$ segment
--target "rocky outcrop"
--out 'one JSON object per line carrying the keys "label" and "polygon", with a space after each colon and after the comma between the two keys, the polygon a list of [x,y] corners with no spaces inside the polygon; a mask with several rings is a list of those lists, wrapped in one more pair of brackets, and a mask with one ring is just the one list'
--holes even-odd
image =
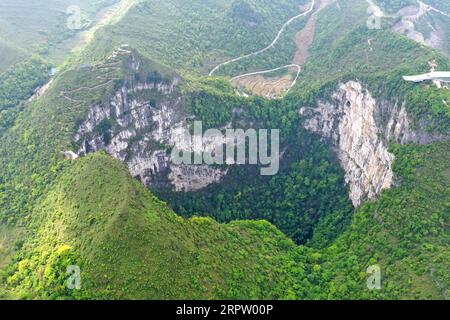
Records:
{"label": "rocky outcrop", "polygon": [[[192,116],[186,113],[185,109],[186,103],[185,99],[177,93],[177,87],[180,81],[178,77],[150,82],[143,82],[127,81],[112,97],[109,102],[91,106],[86,118],[80,125],[74,137],[74,141],[80,145],[79,155],[103,150],[127,164],[133,177],[139,178],[144,184],[150,187],[170,187],[176,191],[197,191],[212,183],[220,181],[227,172],[226,170],[200,165],[180,165],[172,163],[169,149],[176,148],[183,150],[189,149],[191,145],[187,145],[183,135],[188,131]],[[139,69],[139,61],[134,61],[132,68]]]}
{"label": "rocky outcrop", "polygon": [[197,191],[207,187],[212,183],[220,181],[227,172],[227,170],[219,170],[207,165],[172,165],[170,170],[169,179],[172,183],[175,188],[175,191],[180,192],[185,191]]}
{"label": "rocky outcrop", "polygon": [[346,180],[350,188],[350,197],[355,207],[360,206],[364,200],[376,198],[382,190],[390,188],[394,181],[394,174],[392,167],[395,158],[393,154],[388,151],[388,145],[391,140],[400,143],[427,143],[444,139],[444,136],[429,134],[419,126],[413,129],[404,105],[385,101],[377,102],[367,90],[358,82],[351,81],[344,84],[340,84],[330,100],[331,101],[319,101],[317,108],[302,108],[301,113],[305,118],[305,127],[309,130],[319,134],[333,145],[342,166],[346,174]]}

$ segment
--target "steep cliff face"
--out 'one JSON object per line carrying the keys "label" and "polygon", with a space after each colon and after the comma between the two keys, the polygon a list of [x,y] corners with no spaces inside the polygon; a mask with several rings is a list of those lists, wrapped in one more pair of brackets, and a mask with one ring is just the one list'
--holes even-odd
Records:
{"label": "steep cliff face", "polygon": [[302,108],[301,112],[305,117],[305,126],[308,130],[318,133],[325,139],[331,142],[346,173],[346,180],[350,187],[350,197],[355,207],[360,206],[364,200],[376,198],[382,190],[390,188],[394,182],[394,174],[392,167],[395,157],[388,149],[388,142],[393,141],[400,143],[427,143],[446,138],[442,136],[432,135],[421,129],[420,125],[413,129],[404,105],[397,104],[385,101],[376,101],[368,91],[358,82],[351,81],[344,84],[340,84],[332,97],[330,101],[319,101],[316,108]]}
{"label": "steep cliff face", "polygon": [[394,155],[389,153],[386,145],[380,136],[380,132],[375,120],[375,113],[376,103],[369,93],[363,90],[361,84],[353,82],[340,85],[331,102],[319,102],[317,109],[313,110],[302,110],[304,114],[308,111],[310,116],[305,125],[307,129],[320,134],[331,141],[335,147],[341,164],[346,173],[346,180],[350,187],[350,198],[355,206],[359,206],[365,198],[374,199],[383,189],[390,188],[393,182],[393,175],[392,166],[394,159]]}
{"label": "steep cliff face", "polygon": [[[104,150],[127,164],[133,176],[140,179],[144,184],[150,187],[170,187],[177,191],[196,191],[220,180],[226,173],[226,169],[219,169],[203,165],[191,166],[173,163],[169,150],[175,147],[181,150],[187,150],[192,147],[184,138],[193,117],[186,112],[186,100],[176,91],[181,80],[177,76],[167,79],[155,81],[139,82],[128,80],[113,96],[108,102],[91,106],[86,118],[79,127],[74,137],[74,141],[80,146],[79,155]],[[132,67],[137,71],[140,63],[135,63]]]}

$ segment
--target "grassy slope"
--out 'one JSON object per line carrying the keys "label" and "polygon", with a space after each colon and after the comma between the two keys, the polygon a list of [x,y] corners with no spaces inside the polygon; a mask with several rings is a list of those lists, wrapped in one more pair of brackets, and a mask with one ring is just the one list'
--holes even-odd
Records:
{"label": "grassy slope", "polygon": [[67,29],[66,23],[69,16],[65,13],[69,6],[79,6],[81,11],[81,18],[82,28],[91,30],[94,20],[98,20],[100,11],[107,6],[116,3],[120,0],[100,0],[52,1],[13,0],[5,0],[0,3],[0,28],[1,32],[0,45],[0,136],[7,129],[14,125],[16,118],[24,108],[26,100],[30,98],[36,89],[50,80],[50,66],[59,66],[67,58],[67,54],[73,49],[80,47],[81,32]]}

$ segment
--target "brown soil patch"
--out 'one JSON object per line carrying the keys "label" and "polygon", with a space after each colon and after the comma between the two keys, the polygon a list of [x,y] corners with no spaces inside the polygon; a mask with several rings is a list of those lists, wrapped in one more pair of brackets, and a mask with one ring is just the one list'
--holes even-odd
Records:
{"label": "brown soil patch", "polygon": [[318,8],[311,16],[308,21],[305,27],[300,31],[296,34],[296,38],[297,50],[294,57],[292,63],[300,66],[306,63],[308,59],[310,54],[309,50],[311,46],[314,39],[316,23],[318,17],[318,13],[322,10],[327,6],[336,0],[320,0]]}

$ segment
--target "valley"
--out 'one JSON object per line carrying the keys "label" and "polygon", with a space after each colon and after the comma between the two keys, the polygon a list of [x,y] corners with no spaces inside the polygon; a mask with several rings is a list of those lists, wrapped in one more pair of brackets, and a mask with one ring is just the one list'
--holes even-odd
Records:
{"label": "valley", "polygon": [[[105,299],[210,299],[353,300],[448,299],[449,271],[450,89],[404,76],[432,73],[427,79],[442,78],[450,68],[445,40],[436,46],[398,31],[400,23],[414,20],[414,30],[431,40],[422,23],[429,22],[443,41],[448,31],[444,6],[420,4],[417,18],[414,3],[388,4],[384,1],[234,0],[190,0],[99,1],[103,6],[92,8],[96,20],[80,34],[71,55],[66,53],[57,73],[49,77],[48,70],[56,62],[44,54],[4,75],[0,96],[0,299],[100,300]],[[260,176],[261,165],[239,165],[179,164],[172,161],[173,149],[201,153],[216,147],[217,141],[207,139],[196,145],[182,138],[200,120],[204,129],[280,130],[280,165],[278,175]],[[66,268],[75,265],[81,269],[82,286],[78,291],[66,287]],[[375,265],[382,270],[382,288],[372,291],[367,285],[367,270]],[[382,29],[367,28],[368,5],[375,15],[385,19]],[[7,33],[3,55],[19,47]],[[24,14],[25,10],[8,3],[8,9]],[[30,99],[30,88],[43,88]],[[388,17],[403,12],[397,20]]]}

